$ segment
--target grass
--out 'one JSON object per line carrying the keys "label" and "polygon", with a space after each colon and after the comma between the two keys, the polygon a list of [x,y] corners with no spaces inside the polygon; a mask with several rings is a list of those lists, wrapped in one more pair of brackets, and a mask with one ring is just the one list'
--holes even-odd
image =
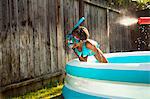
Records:
{"label": "grass", "polygon": [[61,95],[62,91],[61,92],[63,85],[59,85],[56,87],[46,87],[42,89],[38,90],[34,92],[26,93],[26,94],[22,96],[14,97],[11,99],[50,99]]}

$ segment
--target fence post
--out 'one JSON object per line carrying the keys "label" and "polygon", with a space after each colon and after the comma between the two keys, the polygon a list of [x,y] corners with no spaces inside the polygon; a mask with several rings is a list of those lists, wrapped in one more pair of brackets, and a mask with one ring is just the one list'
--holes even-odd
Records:
{"label": "fence post", "polygon": [[106,8],[106,26],[107,34],[108,42],[106,52],[109,53],[110,51],[110,41],[109,37],[110,33],[109,34],[110,30],[110,27],[109,20],[110,22],[109,17],[110,17],[109,14],[109,10],[110,9]]}
{"label": "fence post", "polygon": [[83,17],[84,13],[84,1],[83,0],[79,0],[79,18]]}
{"label": "fence post", "polygon": [[60,69],[64,69],[65,63],[63,59],[65,58],[64,55],[65,57],[65,52],[63,47],[64,45],[63,46],[64,42],[64,33],[63,29],[64,31],[63,26],[63,18],[64,20],[63,13],[63,5],[62,7],[63,3],[63,0],[56,0],[56,24],[57,22],[56,26],[57,38],[58,54],[58,65],[57,63],[59,71]]}

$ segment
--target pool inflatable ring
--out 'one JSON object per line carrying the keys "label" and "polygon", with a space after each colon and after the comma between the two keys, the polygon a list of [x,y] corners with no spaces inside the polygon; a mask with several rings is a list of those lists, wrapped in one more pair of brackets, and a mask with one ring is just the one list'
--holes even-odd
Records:
{"label": "pool inflatable ring", "polygon": [[108,59],[109,63],[97,63],[93,56],[89,58],[90,62],[81,62],[77,59],[72,60],[66,64],[66,71],[67,75],[65,80],[65,84],[63,88],[63,95],[65,99],[84,99],[82,98],[89,99],[96,99],[107,98],[105,99],[111,98],[118,99],[123,98],[128,99],[126,98],[147,99],[150,97],[150,51],[144,51],[142,52],[132,52],[116,53],[112,53],[104,54],[104,56]]}

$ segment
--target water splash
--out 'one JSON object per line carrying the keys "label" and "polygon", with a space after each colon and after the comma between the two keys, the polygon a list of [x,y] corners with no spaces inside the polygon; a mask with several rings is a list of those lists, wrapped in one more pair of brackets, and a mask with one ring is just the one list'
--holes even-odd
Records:
{"label": "water splash", "polygon": [[124,16],[124,17],[119,18],[117,23],[118,23],[125,26],[129,26],[135,24],[137,24],[138,20],[137,18]]}

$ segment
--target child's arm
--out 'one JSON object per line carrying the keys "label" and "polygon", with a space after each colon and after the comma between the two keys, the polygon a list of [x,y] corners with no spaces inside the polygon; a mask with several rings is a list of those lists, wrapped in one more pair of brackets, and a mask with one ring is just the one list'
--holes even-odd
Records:
{"label": "child's arm", "polygon": [[87,62],[85,61],[87,61],[87,57],[89,56],[84,57],[80,56],[76,53],[75,49],[73,49],[74,52],[79,59],[81,61]]}
{"label": "child's arm", "polygon": [[[98,60],[99,56],[101,57],[101,60],[103,63],[108,63],[107,59],[104,57],[103,52],[99,48],[96,49],[98,50],[98,54],[95,54],[95,56]],[[100,55],[99,54],[100,54]]]}
{"label": "child's arm", "polygon": [[94,55],[96,59],[100,62],[104,63],[108,63],[107,59],[105,58],[102,52],[99,48],[97,48],[89,42],[87,42],[86,45],[87,48],[93,50],[91,51],[95,52],[95,55]]}

